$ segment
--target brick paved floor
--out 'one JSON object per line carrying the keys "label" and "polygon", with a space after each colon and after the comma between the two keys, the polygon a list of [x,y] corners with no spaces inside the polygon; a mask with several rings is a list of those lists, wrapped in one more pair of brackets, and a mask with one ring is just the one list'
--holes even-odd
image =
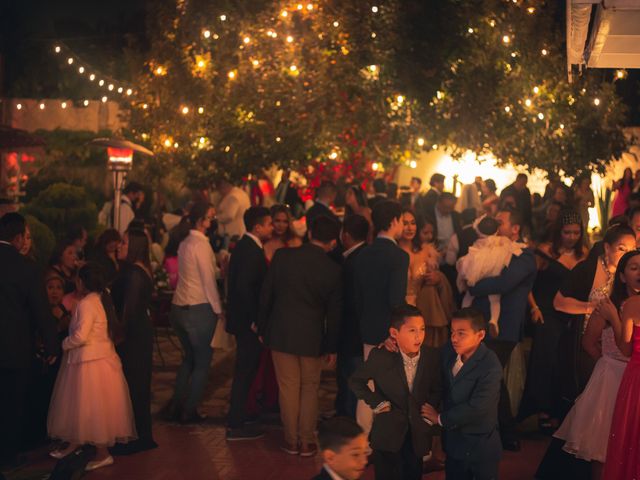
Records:
{"label": "brick paved floor", "polygon": [[[136,480],[140,479],[167,480],[183,479],[188,480],[242,480],[309,479],[319,470],[321,463],[319,459],[307,459],[289,456],[278,449],[282,436],[281,428],[274,421],[267,429],[267,435],[262,439],[250,442],[237,442],[230,444],[225,441],[224,419],[226,412],[232,372],[233,358],[232,353],[216,350],[208,386],[202,410],[210,416],[204,425],[188,427],[156,420],[154,424],[154,436],[160,446],[155,450],[128,457],[117,457],[115,465],[87,474],[84,478],[99,480]],[[523,441],[523,450],[517,454],[506,452],[501,465],[501,480],[531,479],[547,445],[547,438],[529,434]],[[157,412],[170,396],[177,366],[180,360],[180,352],[163,336],[159,341],[165,362],[164,366],[156,352],[154,358],[153,397],[153,411]],[[46,479],[55,462],[47,457],[47,448],[29,453],[29,464],[22,468],[5,474],[9,480],[27,480]],[[321,411],[329,412],[335,392],[333,372],[324,371],[320,396]],[[424,475],[424,480],[444,480],[442,472]],[[368,480],[373,479],[373,470],[370,466],[364,478]]]}

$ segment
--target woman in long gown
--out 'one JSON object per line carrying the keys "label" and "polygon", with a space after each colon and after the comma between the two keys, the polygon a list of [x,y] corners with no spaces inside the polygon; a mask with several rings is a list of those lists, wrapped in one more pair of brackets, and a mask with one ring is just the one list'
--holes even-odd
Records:
{"label": "woman in long gown", "polygon": [[[631,356],[623,375],[618,391],[609,438],[606,461],[604,469],[603,478],[607,480],[623,480],[640,478],[640,328],[640,296],[636,295],[628,300],[623,306],[620,324],[614,326],[617,343],[622,352]],[[636,291],[640,290],[640,269],[636,268],[634,275],[634,286]]]}
{"label": "woman in long gown", "polygon": [[612,212],[612,217],[623,215],[629,206],[629,197],[632,192],[634,184],[633,173],[630,168],[626,168],[621,179],[615,182],[612,189],[617,192],[613,203]]}
{"label": "woman in long gown", "polygon": [[558,351],[561,356],[558,367],[561,384],[561,394],[566,403],[560,408],[560,418],[569,410],[571,403],[583,390],[591,375],[595,362],[581,347],[582,337],[594,308],[604,299],[609,296],[619,260],[625,253],[636,249],[635,235],[632,229],[625,225],[617,225],[608,229],[601,245],[594,246],[586,259],[575,267],[567,277],[554,299],[553,307],[558,311],[573,315],[567,330],[562,333]]}
{"label": "woman in long gown", "polygon": [[439,347],[446,342],[448,336],[449,322],[454,309],[453,294],[449,283],[444,276],[438,269],[438,263],[439,255],[433,244],[423,243],[421,237],[418,233],[421,229],[416,220],[415,214],[411,210],[407,209],[403,211],[402,220],[404,228],[402,236],[398,243],[400,247],[408,253],[410,257],[407,286],[406,302],[417,306],[425,319],[426,332],[425,343],[430,346]]}
{"label": "woman in long gown", "polygon": [[47,423],[49,436],[70,443],[66,449],[50,452],[54,458],[61,458],[75,451],[80,445],[91,444],[97,447],[96,460],[89,462],[86,469],[92,470],[113,464],[113,459],[106,448],[118,442],[125,442],[136,437],[136,431],[128,388],[122,369],[122,364],[116,352],[110,335],[116,323],[115,312],[110,296],[105,290],[105,282],[99,266],[89,263],[79,269],[76,284],[77,290],[85,295],[78,305],[70,325],[69,335],[62,343],[64,355],[51,400]]}
{"label": "woman in long gown", "polygon": [[120,255],[123,261],[122,268],[112,287],[112,294],[115,307],[123,329],[123,340],[115,346],[122,362],[124,375],[129,386],[129,391],[134,413],[138,439],[127,444],[117,444],[111,452],[118,455],[130,454],[158,447],[152,436],[151,403],[151,388],[153,341],[153,328],[149,313],[153,286],[149,261],[149,239],[143,231],[131,230],[124,234]]}
{"label": "woman in long gown", "polygon": [[584,244],[584,228],[578,213],[571,211],[564,211],[561,216],[559,225],[554,233],[552,242],[540,244],[535,251],[538,272],[529,301],[532,319],[535,324],[535,332],[530,357],[524,392],[518,415],[521,420],[533,414],[538,414],[540,428],[544,431],[557,426],[557,416],[555,410],[559,402],[559,388],[557,375],[559,341],[570,320],[567,315],[554,309],[553,304],[554,297],[573,268],[586,257],[587,250]]}
{"label": "woman in long gown", "polygon": [[607,453],[607,445],[617,393],[628,359],[617,347],[612,325],[619,324],[618,309],[629,298],[636,295],[640,282],[638,274],[640,270],[640,251],[635,250],[624,255],[618,265],[610,299],[605,299],[596,309],[590,319],[583,340],[583,347],[597,362],[587,385],[558,430],[554,436],[565,441],[563,449],[577,458],[591,462],[593,480],[601,478],[602,469]]}

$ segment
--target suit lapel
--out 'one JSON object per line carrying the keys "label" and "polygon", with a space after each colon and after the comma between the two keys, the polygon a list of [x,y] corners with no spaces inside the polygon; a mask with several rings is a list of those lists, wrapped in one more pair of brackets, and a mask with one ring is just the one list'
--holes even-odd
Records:
{"label": "suit lapel", "polygon": [[407,392],[410,392],[407,379],[402,356],[400,352],[398,352],[395,359],[396,365],[396,371],[401,379],[403,385]]}
{"label": "suit lapel", "polygon": [[[477,366],[478,362],[485,354],[487,347],[482,343],[473,355],[464,363],[462,367],[458,373],[453,379],[454,383],[459,380],[473,370]],[[450,373],[453,377],[451,370],[454,367],[451,365]],[[455,365],[455,358],[454,363]]]}

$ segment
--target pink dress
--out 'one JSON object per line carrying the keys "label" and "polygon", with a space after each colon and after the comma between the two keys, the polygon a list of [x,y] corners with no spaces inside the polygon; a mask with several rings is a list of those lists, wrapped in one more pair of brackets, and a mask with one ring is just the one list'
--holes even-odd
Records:
{"label": "pink dress", "polygon": [[631,358],[625,370],[618,392],[609,439],[605,466],[602,478],[608,480],[627,480],[640,478],[640,343],[640,326],[633,325],[632,343],[633,349]]}
{"label": "pink dress", "polygon": [[629,197],[631,193],[632,189],[628,182],[623,181],[620,187],[617,191],[616,197],[613,203],[612,212],[612,217],[623,215],[627,209],[629,205]]}
{"label": "pink dress", "polygon": [[108,333],[107,319],[100,297],[97,293],[90,293],[79,302],[69,327],[69,336],[65,338],[62,344],[64,354],[51,399],[47,423],[49,436],[73,443],[103,446],[111,446],[118,442],[124,442],[137,437],[128,387],[122,370],[122,366]]}

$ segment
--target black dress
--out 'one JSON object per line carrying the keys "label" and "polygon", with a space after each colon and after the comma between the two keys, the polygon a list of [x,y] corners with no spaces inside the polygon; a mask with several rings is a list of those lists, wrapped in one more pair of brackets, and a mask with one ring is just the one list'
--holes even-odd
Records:
{"label": "black dress", "polygon": [[124,325],[125,339],[115,347],[122,361],[123,371],[128,384],[134,413],[138,439],[125,445],[116,445],[113,454],[128,454],[157,447],[152,435],[151,404],[151,387],[153,340],[153,328],[150,317],[149,312],[153,287],[151,279],[144,269],[139,266],[126,264],[121,270],[112,287],[112,296],[118,317]]}
{"label": "black dress", "polygon": [[542,412],[553,415],[555,408],[558,404],[560,393],[560,379],[558,375],[558,348],[561,336],[568,326],[570,321],[570,316],[554,309],[553,301],[558,291],[571,271],[561,263],[537,248],[534,253],[548,264],[544,270],[539,270],[532,291],[533,295],[542,314],[544,323],[536,324],[525,387],[518,417],[523,419],[533,414]]}

